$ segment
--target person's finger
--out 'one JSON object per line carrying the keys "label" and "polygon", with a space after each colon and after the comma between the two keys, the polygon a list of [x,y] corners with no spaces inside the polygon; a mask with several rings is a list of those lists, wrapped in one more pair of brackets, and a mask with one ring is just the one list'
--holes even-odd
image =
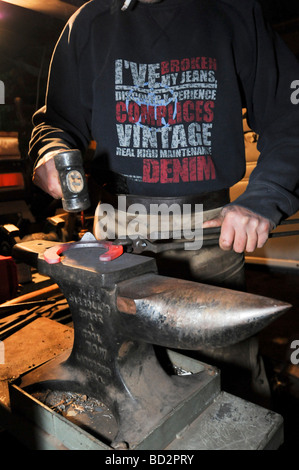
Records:
{"label": "person's finger", "polygon": [[272,224],[267,220],[263,220],[260,224],[257,231],[258,237],[257,248],[262,248],[265,244],[267,241],[269,237],[269,234],[272,228]]}
{"label": "person's finger", "polygon": [[223,219],[223,217],[219,216],[218,217],[208,220],[204,222],[203,223],[203,228],[212,228],[221,226]]}
{"label": "person's finger", "polygon": [[62,199],[62,191],[59,179],[59,176],[55,166],[54,160],[51,159],[46,162],[37,166],[34,171],[32,179],[34,184],[44,191],[51,195],[54,199]]}
{"label": "person's finger", "polygon": [[245,251],[249,253],[253,252],[256,248],[258,243],[258,230],[259,224],[260,222],[258,218],[252,217],[250,217],[245,227],[245,228],[247,235],[247,241],[244,250]]}
{"label": "person's finger", "polygon": [[236,237],[234,225],[230,222],[230,218],[228,218],[224,217],[221,227],[221,231],[219,239],[219,247],[225,251],[229,251],[233,248],[235,240],[235,235]]}

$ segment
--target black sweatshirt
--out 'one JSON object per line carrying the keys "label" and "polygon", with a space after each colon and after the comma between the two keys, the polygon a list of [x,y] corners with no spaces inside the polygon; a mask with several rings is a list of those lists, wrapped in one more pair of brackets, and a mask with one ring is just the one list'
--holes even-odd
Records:
{"label": "black sweatshirt", "polygon": [[247,109],[249,126],[259,135],[258,148],[261,154],[246,191],[234,202],[269,219],[275,224],[298,210],[299,140],[299,105],[293,104],[291,98],[293,82],[299,79],[299,63],[280,39],[265,23],[259,4],[254,0],[165,0],[156,4],[137,4],[133,11],[111,11],[111,0],[92,0],[77,11],[67,24],[56,46],[51,65],[46,104],[34,117],[34,129],[30,147],[31,156],[37,160],[53,149],[79,148],[83,153],[92,139],[97,143],[93,174],[101,180],[107,169],[124,176],[131,194],[166,197],[203,193],[231,187],[243,177],[245,169],[245,158],[242,122],[242,107]]}

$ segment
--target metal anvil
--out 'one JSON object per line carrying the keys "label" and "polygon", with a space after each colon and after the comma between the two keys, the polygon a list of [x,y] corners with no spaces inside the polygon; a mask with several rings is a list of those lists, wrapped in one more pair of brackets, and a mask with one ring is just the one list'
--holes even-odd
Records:
{"label": "metal anvil", "polygon": [[[185,350],[196,350],[206,347],[222,347],[237,343],[258,332],[290,307],[286,303],[254,295],[158,275],[154,258],[126,253],[104,262],[106,246],[96,241],[87,243],[83,241],[65,246],[53,242],[35,240],[14,245],[13,256],[37,268],[39,272],[52,278],[59,286],[67,300],[71,311],[74,327],[74,345],[68,357],[60,357],[38,368],[23,378],[22,387],[29,389],[37,384],[60,390],[69,390],[90,395],[103,401],[112,411],[118,423],[118,432],[113,442],[126,442],[129,449],[133,449],[139,444],[142,436],[149,436],[176,408],[180,409],[179,425],[185,427],[204,405],[195,401],[187,413],[180,404],[190,401],[200,387],[204,386],[209,394],[209,375],[197,374],[182,376],[169,372],[157,356],[154,345]],[[178,430],[170,418],[174,435]],[[147,446],[153,445],[149,439]]]}

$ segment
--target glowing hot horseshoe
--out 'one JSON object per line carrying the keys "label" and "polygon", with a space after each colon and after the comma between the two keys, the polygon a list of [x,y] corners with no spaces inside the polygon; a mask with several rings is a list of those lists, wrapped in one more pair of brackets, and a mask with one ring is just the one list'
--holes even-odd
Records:
{"label": "glowing hot horseshoe", "polygon": [[48,264],[56,264],[61,262],[61,258],[60,255],[65,251],[70,248],[70,244],[61,244],[52,247],[46,250],[43,255],[45,260]]}
{"label": "glowing hot horseshoe", "polygon": [[103,254],[99,256],[100,261],[111,261],[117,258],[123,254],[123,246],[121,245],[115,245],[111,242],[105,242],[101,245],[108,248],[108,250]]}
{"label": "glowing hot horseshoe", "polygon": [[105,262],[111,261],[117,258],[123,254],[123,245],[115,245],[111,242],[107,241],[99,242],[101,241],[94,241],[84,242],[80,242],[76,242],[60,244],[54,246],[48,249],[44,253],[44,257],[45,261],[49,264],[57,264],[61,262],[61,254],[70,249],[78,249],[94,247],[105,248],[108,250],[99,256],[99,260]]}

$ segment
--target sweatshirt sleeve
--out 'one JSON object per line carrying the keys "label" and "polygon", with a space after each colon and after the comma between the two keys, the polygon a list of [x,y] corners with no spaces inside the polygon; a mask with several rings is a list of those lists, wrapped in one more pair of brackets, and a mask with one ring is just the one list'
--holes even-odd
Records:
{"label": "sweatshirt sleeve", "polygon": [[248,125],[259,135],[258,148],[260,154],[257,165],[251,175],[247,189],[234,203],[242,206],[269,219],[276,225],[283,219],[295,213],[299,208],[299,104],[292,103],[292,83],[299,78],[299,64],[296,58],[280,38],[266,23],[259,5],[255,2],[253,6],[251,20],[253,57],[252,70],[249,77],[242,82],[248,116]]}
{"label": "sweatshirt sleeve", "polygon": [[45,106],[35,113],[33,120],[34,129],[31,138],[29,149],[29,153],[33,161],[38,161],[49,152],[74,148],[84,151],[87,147],[91,139],[90,132],[90,111],[81,98],[81,92],[79,82],[79,75],[80,45],[82,41],[78,34],[73,33],[73,23],[76,18],[72,18],[68,23],[64,29],[55,48],[52,58],[50,66],[46,98]]}

